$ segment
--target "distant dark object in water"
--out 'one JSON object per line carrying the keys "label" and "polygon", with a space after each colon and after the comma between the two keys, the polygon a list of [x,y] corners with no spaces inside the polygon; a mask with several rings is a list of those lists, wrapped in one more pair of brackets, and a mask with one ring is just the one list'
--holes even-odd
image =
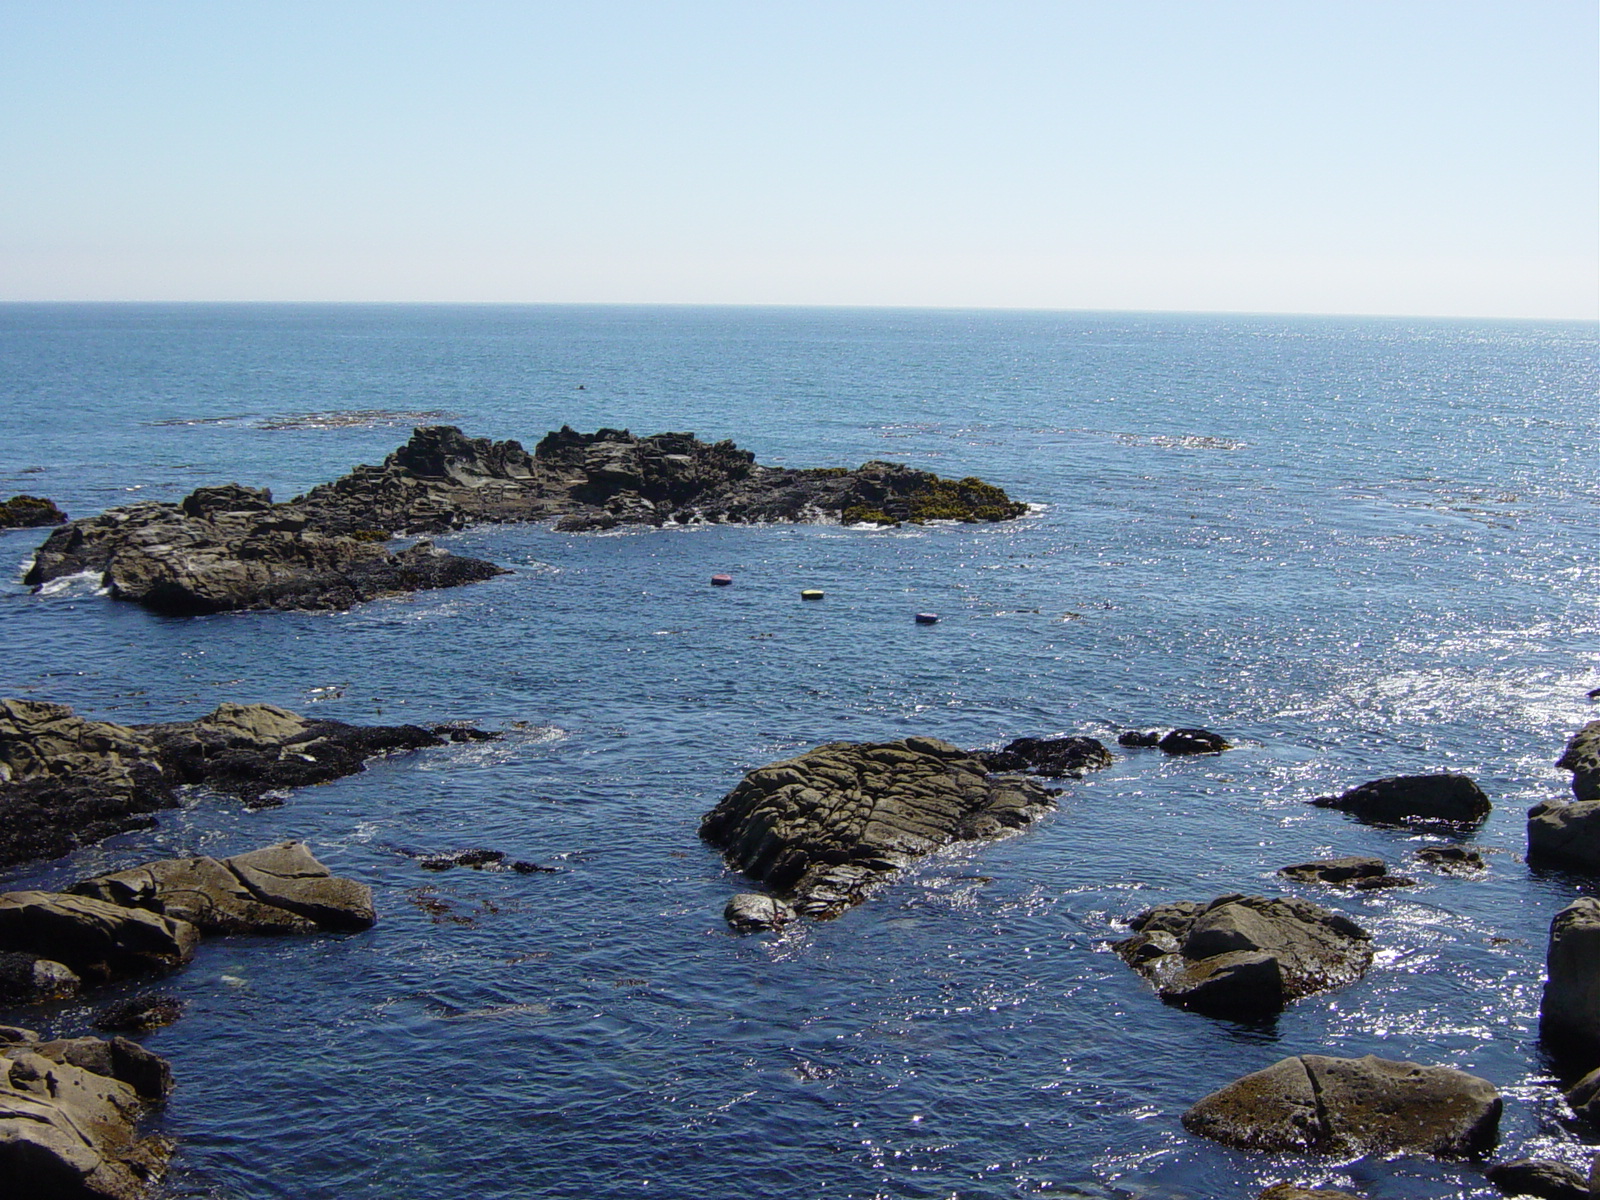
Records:
{"label": "distant dark object in water", "polygon": [[458,867],[490,871],[513,871],[520,874],[543,873],[556,873],[557,869],[522,860],[507,860],[504,852],[480,848],[475,848],[446,853],[420,856],[419,865],[425,870],[442,871]]}
{"label": "distant dark object in water", "polygon": [[823,598],[825,594],[822,589],[803,589],[800,594],[803,600],[819,600]]}
{"label": "distant dark object in water", "polygon": [[712,576],[710,581],[713,586],[728,586],[732,584],[733,580],[732,576],[727,574],[716,574]]}
{"label": "distant dark object in water", "polygon": [[145,994],[111,1004],[98,1011],[94,1019],[94,1028],[111,1032],[146,1032],[172,1024],[180,1018],[187,1003],[176,997],[160,994]]}
{"label": "distant dark object in water", "polygon": [[1600,688],[1591,689],[1587,694],[1587,698],[1591,700],[1600,700]]}
{"label": "distant dark object in water", "polygon": [[1315,806],[1340,809],[1367,823],[1401,825],[1477,825],[1491,812],[1491,801],[1472,779],[1460,774],[1440,773],[1423,775],[1388,777],[1364,783],[1337,796],[1318,797],[1310,802]]}
{"label": "distant dark object in water", "polygon": [[1172,755],[1191,755],[1220,753],[1231,748],[1230,744],[1220,735],[1202,728],[1181,728],[1171,730],[1158,741],[1157,745],[1165,753]]}
{"label": "distant dark object in water", "polygon": [[1108,748],[1096,738],[1077,736],[1045,739],[1027,737],[1015,739],[1000,751],[981,755],[991,772],[1016,772],[1029,771],[1044,776],[1081,778],[1087,771],[1102,769],[1111,765],[1113,760]]}
{"label": "distant dark object in water", "polygon": [[926,612],[920,612],[915,614],[915,623],[929,625],[935,624],[940,620],[937,614]]}
{"label": "distant dark object in water", "polygon": [[1125,730],[1118,735],[1118,744],[1126,748],[1154,748],[1158,746],[1162,736],[1160,731],[1155,729],[1147,730]]}
{"label": "distant dark object in water", "polygon": [[64,524],[68,516],[49,499],[24,494],[20,494],[0,503],[0,529],[39,527]]}

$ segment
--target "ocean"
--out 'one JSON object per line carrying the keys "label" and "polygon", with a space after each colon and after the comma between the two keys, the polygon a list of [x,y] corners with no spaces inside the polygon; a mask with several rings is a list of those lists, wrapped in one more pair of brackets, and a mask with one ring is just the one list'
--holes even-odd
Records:
{"label": "ocean", "polygon": [[[261,811],[197,795],[151,830],[0,875],[0,888],[46,887],[163,856],[235,853],[293,836],[376,893],[380,924],[363,935],[209,940],[181,974],[0,1018],[51,1033],[85,1032],[94,1006],[154,988],[187,1001],[183,1019],[141,1039],[171,1062],[178,1088],[154,1126],[179,1144],[160,1196],[175,1200],[522,1198],[1246,1198],[1278,1179],[1351,1190],[1373,1199],[1497,1196],[1473,1164],[1243,1154],[1186,1134],[1178,1119],[1205,1092],[1293,1053],[1375,1054],[1461,1068],[1491,1080],[1507,1098],[1497,1157],[1547,1156],[1587,1169],[1596,1133],[1570,1119],[1536,1034],[1549,919],[1596,881],[1525,864],[1525,809],[1571,791],[1554,762],[1600,688],[1600,346],[1594,323],[1018,312],[499,306],[0,305],[0,495],[48,495],[74,516],[235,480],[287,498],[392,451],[421,423],[532,444],[563,424],[732,439],[770,465],[833,466],[883,459],[1002,485],[1031,512],[1003,525],[692,527],[561,535],[545,525],[478,527],[439,540],[515,572],[478,585],[328,612],[161,618],[66,579],[32,595],[19,578],[45,531],[0,533],[0,692],[127,723],[195,718],[228,699],[354,722],[475,721],[505,737],[394,757]],[[727,896],[747,888],[696,835],[700,817],[750,769],[826,742],[926,735],[993,749],[1014,738],[1194,724],[1222,732],[1237,748],[1199,760],[1117,748],[1115,766],[1064,786],[1058,812],[1016,835],[931,856],[839,920],[741,939],[720,918]],[[1300,1001],[1269,1023],[1232,1023],[1167,1007],[1107,949],[1141,908],[1233,892],[1303,895],[1349,915],[1375,935],[1377,961],[1357,985]],[[1410,858],[1438,835],[1366,826],[1306,801],[1380,776],[1448,770],[1472,775],[1495,803],[1474,841],[1490,865],[1480,878],[1443,876]],[[1419,886],[1373,893],[1315,892],[1276,878],[1279,866],[1343,853],[1380,855]],[[411,854],[488,846],[555,873],[423,872]]]}

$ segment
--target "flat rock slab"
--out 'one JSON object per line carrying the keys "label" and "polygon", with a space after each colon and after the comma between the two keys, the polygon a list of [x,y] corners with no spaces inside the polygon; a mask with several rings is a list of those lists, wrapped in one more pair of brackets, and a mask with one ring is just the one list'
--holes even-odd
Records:
{"label": "flat rock slab", "polygon": [[956,842],[997,836],[1032,823],[1054,807],[1053,792],[1032,779],[989,775],[984,757],[932,738],[913,737],[890,743],[830,743],[795,758],[753,770],[702,819],[701,837],[722,850],[727,863],[786,898],[802,915],[831,918],[863,899],[867,890],[914,859]]}
{"label": "flat rock slab", "polygon": [[1532,807],[1528,812],[1527,833],[1528,856],[1534,863],[1554,865],[1593,874],[1600,873],[1600,799],[1571,802],[1547,799]]}
{"label": "flat rock slab", "polygon": [[1184,902],[1156,906],[1137,915],[1130,923],[1136,935],[1114,945],[1118,954],[1155,987],[1165,1001],[1209,1015],[1248,1019],[1276,1013],[1293,1000],[1349,984],[1365,973],[1373,958],[1370,935],[1347,917],[1303,900],[1229,894],[1207,904]]}
{"label": "flat rock slab", "polygon": [[1503,1100],[1488,1081],[1451,1068],[1426,1066],[1368,1056],[1356,1060],[1302,1054],[1241,1078],[1203,1098],[1184,1114],[1181,1122],[1190,1132],[1245,1150],[1349,1155],[1413,1153],[1443,1158],[1469,1157],[1487,1152],[1496,1141]]}
{"label": "flat rock slab", "polygon": [[120,1037],[108,1042],[88,1037],[43,1043],[27,1034],[0,1044],[0,1175],[6,1195],[54,1200],[138,1200],[161,1174],[172,1147],[161,1137],[139,1137],[137,1124],[148,1108],[164,1100],[172,1085],[165,1061]]}
{"label": "flat rock slab", "polygon": [[1478,825],[1487,817],[1492,807],[1490,800],[1472,779],[1452,772],[1422,775],[1387,777],[1362,784],[1339,795],[1315,798],[1311,804],[1347,812],[1364,822],[1397,825]]}
{"label": "flat rock slab", "polygon": [[1414,886],[1416,881],[1406,877],[1391,874],[1383,859],[1359,856],[1345,856],[1340,858],[1303,863],[1279,868],[1277,875],[1301,883],[1347,887],[1359,890],[1370,890]]}
{"label": "flat rock slab", "polygon": [[205,934],[284,934],[326,929],[353,931],[368,928],[376,921],[371,890],[361,883],[331,875],[302,842],[288,842],[220,860],[204,856],[186,859],[164,860],[75,884],[71,892],[125,907],[147,910],[191,923]]}
{"label": "flat rock slab", "polygon": [[1600,720],[1589,722],[1572,737],[1555,765],[1559,768],[1573,772],[1572,788],[1577,801],[1600,801]]}
{"label": "flat rock slab", "polygon": [[1600,1065],[1600,899],[1585,895],[1559,912],[1552,921],[1547,951],[1546,981],[1541,999],[1540,1018],[1541,1037],[1550,1049],[1576,1069],[1587,1071]]}
{"label": "flat rock slab", "polygon": [[357,772],[372,756],[445,744],[444,736],[416,726],[362,726],[308,719],[275,706],[226,703],[195,721],[128,726],[82,718],[65,705],[0,698],[0,865],[63,854],[113,835],[154,824],[153,812],[178,805],[177,787],[199,785],[260,805],[269,792],[321,783]]}

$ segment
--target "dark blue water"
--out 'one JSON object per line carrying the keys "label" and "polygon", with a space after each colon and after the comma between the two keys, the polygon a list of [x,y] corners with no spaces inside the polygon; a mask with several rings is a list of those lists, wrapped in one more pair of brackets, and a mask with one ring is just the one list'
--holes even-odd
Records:
{"label": "dark blue water", "polygon": [[[770,464],[839,465],[880,458],[993,481],[1037,506],[1030,518],[997,527],[676,529],[572,537],[534,526],[471,530],[448,543],[517,569],[486,584],[329,614],[163,619],[97,596],[91,580],[0,592],[2,693],[69,703],[88,715],[131,722],[193,717],[230,698],[354,721],[478,719],[507,738],[400,757],[261,813],[202,797],[154,830],[0,879],[0,886],[48,885],[167,854],[233,852],[292,835],[376,891],[382,921],[367,935],[213,942],[163,988],[190,1001],[182,1021],[146,1037],[180,1079],[160,1128],[179,1140],[170,1197],[665,1197],[1238,1197],[1285,1177],[1385,1198],[1495,1195],[1469,1165],[1248,1156],[1188,1136],[1177,1118],[1207,1090],[1291,1053],[1378,1054],[1470,1069],[1506,1093],[1502,1155],[1543,1154],[1586,1166],[1593,1134],[1570,1124],[1534,1035],[1548,920],[1590,883],[1524,865],[1524,809],[1569,787],[1552,764],[1600,684],[1600,366],[1594,325],[1078,314],[500,307],[0,306],[0,493],[48,494],[76,515],[234,479],[287,497],[389,452],[421,421],[531,442],[561,424],[732,438]],[[936,856],[840,920],[765,940],[729,936],[719,911],[739,883],[695,837],[699,816],[749,768],[829,740],[934,735],[965,745],[1156,724],[1205,724],[1240,744],[1226,756],[1186,762],[1135,751],[1062,795],[1059,813],[1012,839]],[[1127,916],[1155,902],[1280,888],[1277,866],[1340,853],[1380,854],[1423,881],[1409,891],[1318,898],[1371,928],[1381,950],[1366,980],[1252,1028],[1164,1008],[1106,948]],[[1406,862],[1425,836],[1365,827],[1303,801],[1381,775],[1434,769],[1473,774],[1497,805],[1477,840],[1492,865],[1484,879],[1449,879]],[[426,874],[398,850],[488,846],[561,869],[546,875]],[[76,1033],[88,1004],[0,1017]],[[0,535],[0,554],[20,568],[42,536]]]}

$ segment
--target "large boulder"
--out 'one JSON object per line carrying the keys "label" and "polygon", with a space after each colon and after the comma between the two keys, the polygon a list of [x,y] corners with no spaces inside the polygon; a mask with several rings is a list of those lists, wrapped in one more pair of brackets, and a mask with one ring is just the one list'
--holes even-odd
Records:
{"label": "large boulder", "polygon": [[1575,1114],[1600,1128],[1600,1066],[1586,1074],[1563,1094]]}
{"label": "large boulder", "polygon": [[172,1084],[165,1062],[124,1038],[106,1042],[91,1038],[44,1042],[26,1035],[0,1043],[0,1178],[4,1195],[41,1200],[138,1200],[161,1174],[172,1147],[164,1137],[139,1137],[137,1123],[150,1106],[163,1102]]}
{"label": "large boulder", "polygon": [[1547,951],[1547,970],[1540,1011],[1541,1039],[1562,1058],[1583,1071],[1600,1065],[1600,899],[1585,895],[1558,913],[1552,921]]}
{"label": "large boulder", "polygon": [[1451,1158],[1475,1156],[1491,1149],[1496,1139],[1503,1100],[1489,1082],[1455,1069],[1375,1058],[1345,1059],[1310,1054],[1287,1058],[1210,1093],[1183,1114],[1182,1124],[1191,1132],[1240,1149],[1271,1152],[1306,1152],[1355,1156],[1404,1152]]}
{"label": "large boulder", "polygon": [[0,893],[0,951],[20,952],[60,963],[87,983],[96,984],[133,975],[170,970],[190,961],[201,934],[192,923],[141,909],[128,908],[89,897],[34,891]]}
{"label": "large boulder", "polygon": [[1536,1200],[1592,1200],[1587,1176],[1564,1164],[1551,1160],[1525,1158],[1492,1165],[1484,1174],[1503,1194],[1513,1197],[1530,1197]]}
{"label": "large boulder", "polygon": [[62,524],[66,522],[67,517],[54,502],[46,498],[23,494],[18,494],[0,504],[0,529],[30,528]]}
{"label": "large boulder", "polygon": [[1570,739],[1556,766],[1573,772],[1572,788],[1577,801],[1600,801],[1600,720],[1589,722]]}
{"label": "large boulder", "polygon": [[275,934],[305,932],[317,929],[358,930],[368,928],[376,921],[371,891],[366,885],[331,875],[302,842],[287,842],[219,860],[205,856],[161,861],[84,881],[72,887],[71,892],[128,908],[147,910],[190,923],[206,934]]}
{"label": "large boulder", "polygon": [[63,704],[0,698],[0,865],[63,854],[121,832],[154,824],[153,812],[176,806],[179,785],[202,785],[258,805],[269,792],[329,781],[361,770],[366,759],[376,755],[444,744],[440,733],[413,726],[356,726],[340,722],[310,720],[274,706],[226,703],[195,721],[129,726],[85,719]]}
{"label": "large boulder", "polygon": [[1229,894],[1205,904],[1182,902],[1157,906],[1138,914],[1130,923],[1136,934],[1113,947],[1124,961],[1146,978],[1167,1002],[1209,1015],[1247,1019],[1273,1014],[1298,998],[1350,984],[1364,973],[1373,959],[1370,935],[1348,918],[1303,900]]}
{"label": "large boulder", "polygon": [[1600,873],[1600,800],[1569,802],[1547,799],[1529,809],[1527,827],[1528,858],[1534,863],[1555,865],[1590,873]]}
{"label": "large boulder", "polygon": [[988,775],[984,758],[933,738],[913,737],[890,743],[830,743],[795,758],[753,770],[702,819],[701,836],[724,852],[727,863],[789,900],[804,916],[831,917],[860,901],[871,886],[917,858],[955,842],[996,836],[1036,821],[1054,806],[1051,791],[1031,779]]}
{"label": "large boulder", "polygon": [[1478,825],[1491,811],[1491,801],[1473,780],[1460,774],[1440,773],[1422,775],[1389,777],[1364,783],[1337,796],[1318,797],[1311,802],[1315,805],[1345,811],[1365,822],[1398,825]]}

